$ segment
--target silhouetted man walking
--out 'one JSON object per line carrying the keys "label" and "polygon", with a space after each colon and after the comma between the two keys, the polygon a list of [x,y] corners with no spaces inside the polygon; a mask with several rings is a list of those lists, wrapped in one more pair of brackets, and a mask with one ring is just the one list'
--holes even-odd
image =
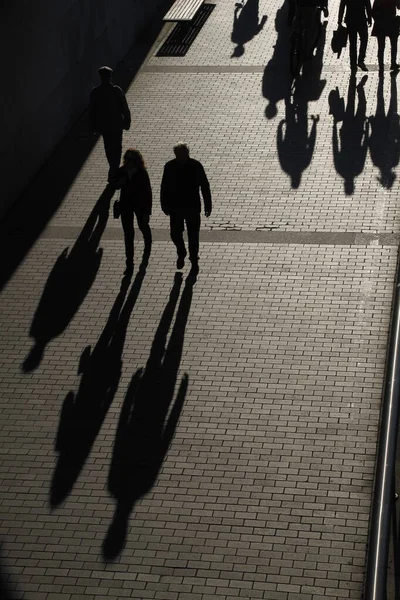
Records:
{"label": "silhouetted man walking", "polygon": [[[368,28],[372,23],[371,5],[370,0],[341,0],[338,16],[338,25],[341,25],[344,16],[349,35],[349,43],[350,63],[351,69],[354,73],[359,66],[364,71],[368,70],[365,64],[365,59],[368,40]],[[360,47],[357,61],[357,35],[360,39]]]}
{"label": "silhouetted man walking", "polygon": [[175,158],[165,164],[161,187],[161,206],[164,213],[170,216],[170,236],[176,247],[178,256],[176,265],[177,269],[183,268],[185,258],[187,254],[183,238],[184,225],[186,224],[189,249],[189,257],[192,264],[192,273],[197,274],[198,270],[198,262],[201,203],[199,189],[201,189],[204,203],[206,217],[210,216],[212,209],[212,201],[209,183],[202,164],[189,156],[189,148],[185,143],[179,142],[174,148]]}
{"label": "silhouetted man walking", "polygon": [[131,114],[124,93],[120,87],[113,84],[112,79],[113,70],[106,66],[97,69],[102,83],[91,90],[90,101],[90,119],[92,128],[94,132],[99,132],[103,138],[105,151],[109,166],[108,180],[114,176],[119,166],[122,152],[122,143],[123,129],[129,130],[131,123]]}

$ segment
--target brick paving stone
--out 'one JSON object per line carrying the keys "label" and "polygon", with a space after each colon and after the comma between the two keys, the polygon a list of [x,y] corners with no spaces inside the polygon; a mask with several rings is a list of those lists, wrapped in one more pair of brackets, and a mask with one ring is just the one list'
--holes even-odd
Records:
{"label": "brick paving stone", "polygon": [[[272,78],[279,51],[284,59],[284,30],[277,34],[283,14],[272,0],[259,1],[259,15],[268,17],[263,30],[247,43],[242,58],[232,58],[233,4],[220,0],[185,58],[161,58],[154,55],[171,27],[167,25],[128,92],[134,123],[123,144],[143,149],[156,195],[152,224],[157,233],[146,273],[135,272],[130,288],[120,287],[125,255],[119,223],[110,218],[96,252],[75,242],[104,186],[105,160],[101,143],[96,145],[48,227],[9,282],[0,298],[1,410],[0,431],[0,537],[3,563],[22,599],[153,598],[159,600],[257,599],[284,600],[361,597],[385,358],[398,239],[384,236],[398,232],[397,183],[385,188],[379,183],[376,156],[366,152],[364,169],[355,178],[354,193],[348,196],[332,149],[333,121],[327,97],[336,86],[346,99],[349,81],[348,57],[334,58],[329,47],[339,0],[331,0],[324,59],[319,94],[303,80],[299,99],[306,97],[309,134],[313,115],[319,115],[314,151],[295,188],[290,153],[301,157],[300,132],[293,132],[287,146],[277,143],[290,111],[285,104],[285,74]],[[171,145],[183,137],[208,168],[216,209],[204,224],[200,274],[193,289],[175,276],[175,255],[157,199],[163,163],[171,157]],[[396,81],[387,76],[381,89],[377,73],[375,40],[370,43],[366,62],[371,68],[365,85],[367,117],[376,113],[377,96],[388,105]],[[33,358],[35,328],[43,333],[43,354]],[[161,434],[168,421],[171,441],[160,454]],[[269,230],[286,232],[285,239],[251,236]],[[265,109],[276,101],[276,115],[267,119]],[[357,146],[347,147],[347,158]],[[143,245],[138,235],[138,255]]]}

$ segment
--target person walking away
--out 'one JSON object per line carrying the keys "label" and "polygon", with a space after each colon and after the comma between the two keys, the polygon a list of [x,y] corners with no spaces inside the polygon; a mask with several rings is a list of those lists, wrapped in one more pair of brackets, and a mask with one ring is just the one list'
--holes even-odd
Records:
{"label": "person walking away", "polygon": [[372,11],[372,15],[374,20],[374,24],[371,35],[376,36],[378,43],[378,63],[380,72],[384,71],[384,54],[386,37],[389,38],[391,46],[391,71],[398,71],[400,67],[397,63],[397,47],[399,31],[399,19],[396,15],[396,9],[400,8],[400,0],[375,0]]}
{"label": "person walking away", "polygon": [[114,176],[120,164],[122,151],[122,146],[123,130],[129,130],[131,123],[131,114],[124,93],[120,87],[112,83],[113,70],[109,67],[105,66],[98,68],[98,73],[102,83],[91,90],[90,99],[89,111],[91,126],[94,133],[100,133],[103,138],[105,153],[109,164],[108,181]]}
{"label": "person walking away", "polygon": [[125,153],[123,159],[123,166],[119,168],[115,176],[111,181],[111,185],[116,189],[121,189],[119,206],[121,221],[124,233],[126,260],[126,266],[125,275],[132,274],[134,266],[134,215],[136,215],[137,224],[143,236],[144,242],[144,255],[148,257],[151,251],[152,237],[151,231],[149,223],[152,210],[152,192],[150,180],[142,155],[139,150],[132,148],[128,148]]}
{"label": "person walking away", "polygon": [[[344,18],[348,30],[349,40],[350,68],[352,72],[357,71],[357,66],[364,71],[368,70],[365,64],[365,59],[368,40],[368,28],[372,23],[371,5],[370,0],[341,0],[339,8],[338,19],[338,25],[341,25]],[[357,46],[358,36],[360,40],[360,47],[357,59]]]}
{"label": "person walking away", "polygon": [[189,252],[189,258],[192,264],[191,272],[197,275],[199,268],[199,235],[201,220],[201,210],[200,189],[202,194],[204,205],[204,214],[208,218],[212,211],[212,203],[210,187],[203,165],[198,161],[190,157],[189,147],[184,142],[180,142],[173,147],[175,158],[165,164],[161,185],[161,206],[164,213],[170,217],[170,236],[176,247],[178,256],[176,265],[177,269],[182,269],[187,252],[183,238],[184,225],[187,229]]}

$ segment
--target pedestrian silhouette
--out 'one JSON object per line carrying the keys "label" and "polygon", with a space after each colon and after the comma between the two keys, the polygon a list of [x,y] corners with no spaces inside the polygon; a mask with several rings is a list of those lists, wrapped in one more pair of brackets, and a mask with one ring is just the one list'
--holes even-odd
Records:
{"label": "pedestrian silhouette", "polygon": [[127,276],[122,280],[121,287],[110,313],[107,323],[94,348],[86,347],[81,356],[78,372],[82,376],[77,394],[69,392],[63,404],[55,446],[58,456],[51,487],[50,500],[52,507],[60,504],[70,493],[88,457],[117,391],[122,369],[122,357],[127,329],[132,312],[140,291],[145,274],[147,262],[145,258],[126,297],[130,280]]}
{"label": "pedestrian silhouette", "polygon": [[373,5],[372,14],[374,20],[374,24],[371,35],[376,36],[378,43],[378,63],[380,72],[384,71],[384,54],[386,37],[389,38],[391,46],[391,70],[398,71],[400,66],[397,63],[397,47],[399,32],[399,17],[396,17],[396,9],[400,7],[400,0],[375,0]]}
{"label": "pedestrian silhouette", "polygon": [[384,88],[384,80],[382,76],[379,80],[377,95],[377,103],[375,115],[370,117],[371,130],[369,142],[370,154],[373,164],[379,169],[380,173],[378,180],[384,188],[389,189],[393,186],[396,176],[394,169],[398,166],[400,158],[400,126],[399,115],[397,111],[397,86],[395,74],[391,74],[391,93],[389,106],[387,112],[385,111]]}
{"label": "pedestrian silhouette", "polygon": [[176,273],[170,296],[157,329],[145,369],[139,369],[133,376],[122,407],[114,447],[108,483],[110,492],[116,501],[115,513],[103,545],[103,555],[106,560],[113,560],[125,546],[129,518],[135,504],[138,500],[150,491],[157,478],[173,438],[185,400],[188,386],[188,374],[183,374],[175,396],[175,391],[183,349],[185,329],[191,305],[193,284],[191,279],[187,277],[177,311],[172,331],[167,344],[167,337],[179,296],[182,280],[182,273]]}
{"label": "pedestrian silhouette", "polygon": [[[350,68],[354,73],[359,66],[364,72],[368,70],[365,64],[365,59],[368,40],[368,26],[372,25],[371,14],[371,5],[370,0],[341,0],[339,8],[338,19],[338,26],[342,26],[343,16],[348,30],[349,42]],[[357,58],[357,41],[359,37],[360,43],[360,47]]]}
{"label": "pedestrian silhouette", "polygon": [[30,335],[35,341],[34,345],[22,366],[23,372],[29,372],[33,370],[40,364],[46,347],[50,341],[63,333],[76,313],[91,287],[94,281],[99,268],[102,256],[102,249],[98,247],[108,219],[110,201],[114,191],[108,186],[100,197],[90,214],[84,227],[72,248],[65,248],[57,260],[47,280],[30,327]]}
{"label": "pedestrian silhouette", "polygon": [[190,157],[188,145],[180,141],[174,148],[175,159],[165,163],[161,186],[161,206],[164,213],[170,217],[170,236],[176,247],[178,256],[176,265],[177,269],[183,268],[187,253],[183,237],[185,223],[188,235],[189,257],[192,264],[191,273],[197,275],[199,268],[198,263],[201,205],[199,189],[201,189],[204,203],[204,214],[208,218],[212,211],[212,203],[210,187],[203,165],[198,161]]}
{"label": "pedestrian silhouette", "polygon": [[277,114],[277,106],[279,102],[287,97],[290,91],[292,81],[289,68],[289,50],[290,44],[289,31],[287,26],[288,12],[287,0],[285,0],[281,8],[277,10],[275,20],[275,28],[277,36],[273,54],[264,71],[262,83],[262,94],[268,101],[265,111],[265,115],[267,119],[273,119]]}
{"label": "pedestrian silhouette", "polygon": [[[335,170],[344,178],[344,187],[346,195],[354,194],[355,182],[356,177],[360,175],[364,168],[368,148],[369,138],[369,129],[368,120],[366,117],[366,100],[364,86],[367,79],[367,75],[365,75],[356,87],[355,75],[350,78],[348,89],[347,102],[343,115],[338,115],[333,104],[330,111],[334,118],[333,127],[333,150]],[[339,132],[338,125],[340,117],[344,118]],[[355,104],[356,90],[358,99],[357,111],[355,109]],[[337,93],[337,106],[340,106],[340,97]]]}
{"label": "pedestrian silhouette", "polygon": [[123,165],[117,172],[115,176],[111,181],[112,188],[121,189],[118,208],[124,233],[126,260],[126,266],[125,275],[133,273],[134,249],[134,215],[136,215],[138,225],[143,235],[146,255],[149,256],[151,251],[152,237],[149,221],[152,210],[152,191],[149,176],[141,153],[137,150],[133,148],[129,148],[124,154]]}
{"label": "pedestrian silhouette", "polygon": [[108,181],[114,176],[120,164],[122,149],[122,144],[123,130],[129,130],[131,123],[131,114],[124,93],[120,87],[112,83],[113,70],[107,66],[103,66],[97,70],[101,80],[101,84],[92,89],[90,96],[89,117],[93,132],[102,134],[106,156],[109,164]]}
{"label": "pedestrian silhouette", "polygon": [[[291,184],[292,188],[296,189],[300,186],[302,174],[311,162],[315,146],[317,124],[319,120],[319,116],[314,116],[308,117],[308,103],[304,100],[304,96],[300,95],[298,99],[294,99],[293,104],[288,97],[286,104],[285,118],[279,123],[277,135],[277,148],[279,160],[282,168],[291,178]],[[309,129],[309,123],[310,119],[313,123]]]}
{"label": "pedestrian silhouette", "polygon": [[259,0],[243,0],[245,1],[236,3],[234,13],[234,19],[233,28],[231,36],[231,40],[236,46],[231,57],[239,57],[243,55],[245,51],[245,44],[252,40],[255,36],[261,32],[267,20],[267,16],[264,14],[259,22]]}

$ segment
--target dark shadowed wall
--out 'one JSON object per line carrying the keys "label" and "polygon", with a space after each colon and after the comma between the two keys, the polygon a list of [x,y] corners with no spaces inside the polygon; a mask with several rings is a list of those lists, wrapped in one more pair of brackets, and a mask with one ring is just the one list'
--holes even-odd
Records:
{"label": "dark shadowed wall", "polygon": [[0,111],[0,145],[1,173],[0,218],[19,195],[86,107],[90,90],[98,81],[96,70],[98,66],[105,64],[114,67],[121,61],[143,28],[164,0],[0,0],[0,54],[1,58]]}

